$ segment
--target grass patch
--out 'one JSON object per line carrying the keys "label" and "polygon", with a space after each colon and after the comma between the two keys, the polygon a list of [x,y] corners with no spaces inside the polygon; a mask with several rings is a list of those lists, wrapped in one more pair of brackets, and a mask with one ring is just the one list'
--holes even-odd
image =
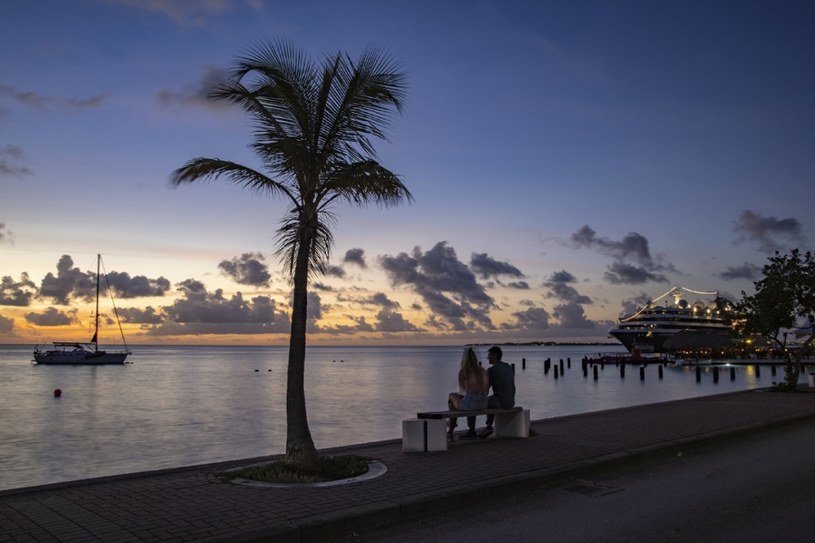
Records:
{"label": "grass patch", "polygon": [[311,483],[332,481],[359,476],[368,472],[368,459],[364,457],[353,455],[330,457],[318,457],[316,466],[312,469],[297,468],[287,464],[283,461],[278,461],[267,464],[251,466],[222,474],[228,480],[242,478],[257,481],[273,483]]}

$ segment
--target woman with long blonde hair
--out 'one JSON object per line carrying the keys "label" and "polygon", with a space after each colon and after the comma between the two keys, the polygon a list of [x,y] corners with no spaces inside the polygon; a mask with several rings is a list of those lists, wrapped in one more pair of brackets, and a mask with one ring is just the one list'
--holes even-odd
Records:
{"label": "woman with long blonde hair", "polygon": [[[458,375],[459,392],[451,392],[448,397],[448,409],[467,411],[486,409],[488,400],[489,380],[486,370],[479,363],[473,348],[466,348],[462,356],[461,365]],[[475,426],[475,417],[468,417],[469,430],[460,438],[469,438],[476,437]],[[448,440],[453,441],[453,433],[457,423],[457,418],[450,418],[448,430]]]}

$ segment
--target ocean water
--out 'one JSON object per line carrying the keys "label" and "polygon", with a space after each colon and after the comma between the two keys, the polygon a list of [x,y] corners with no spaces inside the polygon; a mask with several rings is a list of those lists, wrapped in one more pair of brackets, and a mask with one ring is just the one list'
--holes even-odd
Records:
{"label": "ocean water", "polygon": [[[0,490],[88,478],[276,454],[285,452],[286,347],[135,346],[126,366],[40,366],[31,364],[32,346],[0,346]],[[401,437],[401,421],[420,411],[446,409],[447,394],[457,389],[456,378],[462,349],[458,347],[309,347],[307,356],[306,393],[310,429],[318,449]],[[656,366],[649,366],[642,381],[637,367],[628,367],[623,379],[617,367],[606,365],[595,380],[591,371],[584,378],[580,362],[583,357],[625,350],[615,346],[505,346],[504,361],[516,366],[517,403],[531,410],[532,420],[767,386],[777,379],[765,366],[758,377],[753,367],[737,367],[734,381],[726,370],[714,384],[710,367],[698,383],[693,368],[666,368],[661,380]],[[544,362],[548,357],[554,365],[564,360],[564,373],[557,379],[544,373]],[[475,349],[486,365],[486,347]],[[62,397],[54,397],[54,389],[62,390]]]}

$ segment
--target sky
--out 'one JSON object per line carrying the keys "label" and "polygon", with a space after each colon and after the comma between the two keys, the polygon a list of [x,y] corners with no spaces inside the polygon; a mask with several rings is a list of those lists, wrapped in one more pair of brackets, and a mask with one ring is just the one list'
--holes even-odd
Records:
{"label": "sky", "polygon": [[[317,60],[343,51],[355,60],[367,48],[383,49],[403,67],[408,85],[404,111],[395,117],[386,140],[375,142],[379,162],[402,178],[415,200],[393,208],[335,206],[334,244],[329,272],[309,285],[309,343],[327,345],[457,345],[469,343],[546,341],[603,342],[618,316],[678,285],[738,299],[752,288],[774,251],[811,250],[815,231],[815,4],[807,1],[474,1],[73,0],[33,0],[0,5],[0,321],[0,343],[39,343],[90,338],[96,255],[100,253],[129,344],[288,344],[291,288],[274,253],[276,233],[286,202],[221,181],[171,187],[170,173],[195,157],[217,157],[260,168],[251,150],[251,123],[241,110],[206,98],[242,53],[265,41],[288,40]],[[106,326],[99,340],[115,342],[118,332]],[[103,300],[99,313],[108,323],[114,308]],[[688,294],[690,303],[707,296]]]}

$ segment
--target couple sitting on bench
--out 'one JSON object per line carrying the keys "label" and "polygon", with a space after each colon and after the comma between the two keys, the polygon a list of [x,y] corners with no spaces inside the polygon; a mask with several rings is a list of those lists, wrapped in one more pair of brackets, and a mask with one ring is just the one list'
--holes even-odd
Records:
{"label": "couple sitting on bench", "polygon": [[[458,374],[460,393],[450,393],[448,397],[448,406],[450,410],[475,411],[486,409],[508,409],[514,407],[515,393],[514,372],[510,365],[502,361],[502,349],[494,345],[488,351],[489,370],[481,367],[472,348],[466,348],[462,356],[461,367]],[[476,433],[476,416],[467,417],[469,430],[459,438],[461,439],[485,438],[492,434],[494,415],[488,414],[485,429]],[[453,441],[453,433],[457,423],[457,418],[449,418],[448,441]],[[493,391],[493,395],[487,395],[491,386]]]}

